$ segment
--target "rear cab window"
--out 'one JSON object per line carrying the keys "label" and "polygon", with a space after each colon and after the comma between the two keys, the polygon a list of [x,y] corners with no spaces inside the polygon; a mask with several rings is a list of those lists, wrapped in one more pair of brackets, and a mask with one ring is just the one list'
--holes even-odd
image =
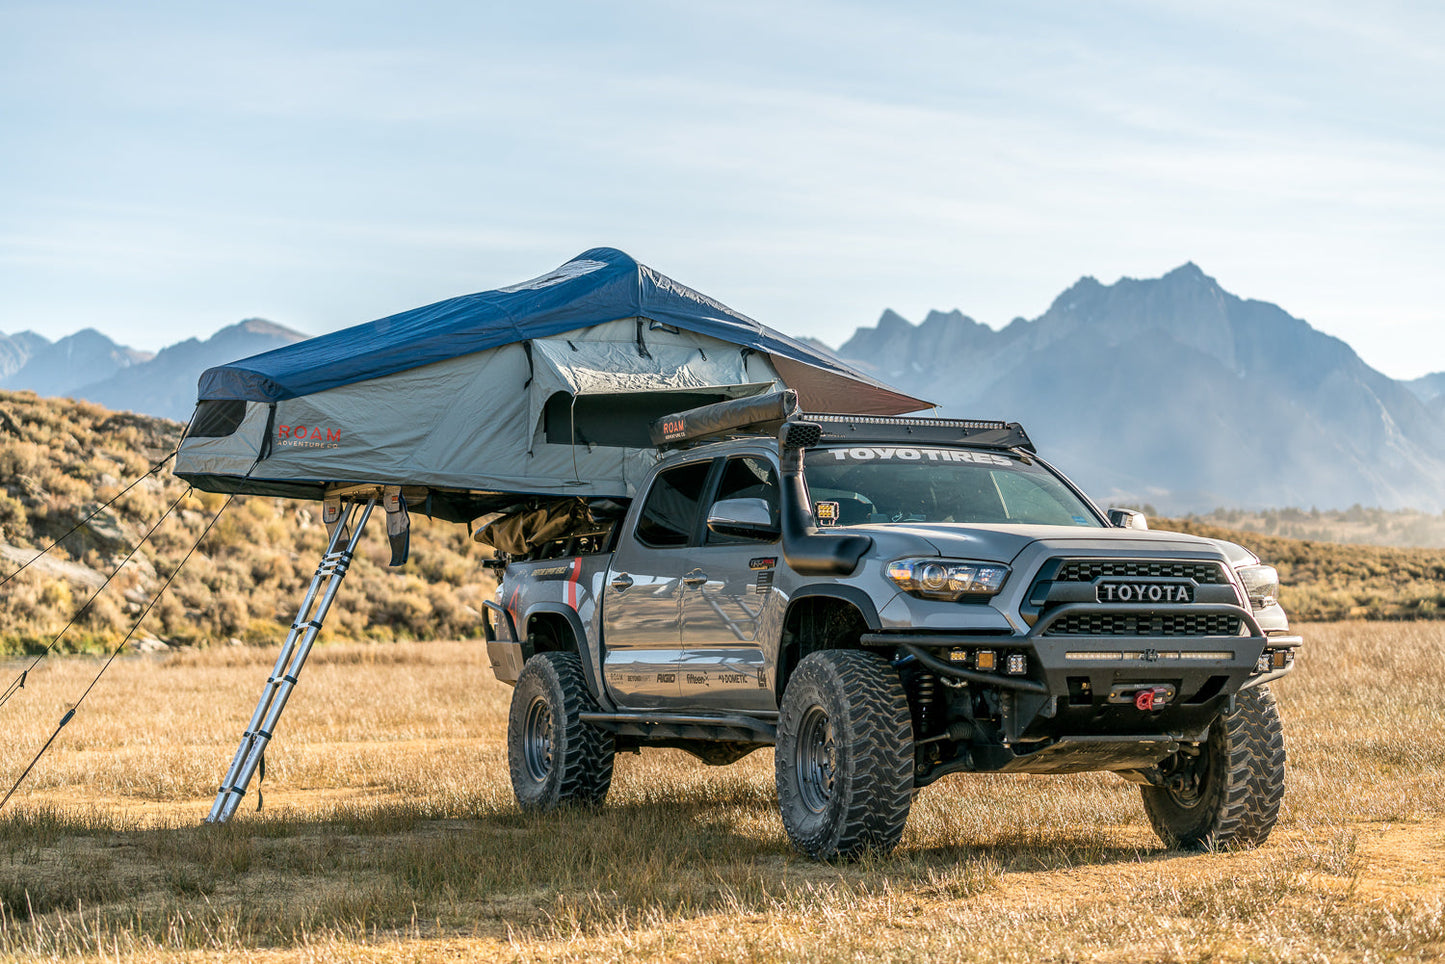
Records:
{"label": "rear cab window", "polygon": [[699,527],[700,511],[713,461],[706,459],[681,465],[659,472],[640,510],[635,529],[635,538],[644,545],[654,548],[672,548],[685,547],[692,543]]}

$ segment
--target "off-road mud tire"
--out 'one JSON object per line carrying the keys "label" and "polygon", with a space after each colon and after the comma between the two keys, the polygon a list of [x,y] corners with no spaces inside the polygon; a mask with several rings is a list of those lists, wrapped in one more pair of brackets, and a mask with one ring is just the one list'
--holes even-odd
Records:
{"label": "off-road mud tire", "polygon": [[[1246,849],[1264,844],[1276,821],[1285,788],[1286,753],[1281,722],[1274,699],[1266,685],[1241,691],[1236,697],[1235,710],[1215,722],[1195,766],[1199,779],[1197,790],[1181,792],[1162,787],[1141,786],[1144,805],[1155,832],[1166,845],[1183,849],[1210,850]],[[1170,760],[1160,767],[1167,774]]]}
{"label": "off-road mud tire", "polygon": [[886,854],[896,848],[904,829],[912,802],[914,755],[912,720],[906,695],[895,669],[881,657],[858,649],[814,652],[801,661],[789,681],[782,701],[775,757],[776,777],[782,821],[793,845],[803,853],[818,860],[853,859],[868,853]]}
{"label": "off-road mud tire", "polygon": [[588,689],[579,656],[571,653],[542,652],[528,659],[519,675],[510,706],[508,729],[508,753],[510,774],[518,806],[526,812],[545,812],[567,804],[597,806],[605,800],[613,773],[614,743],[612,735],[580,720],[580,714],[597,708]]}

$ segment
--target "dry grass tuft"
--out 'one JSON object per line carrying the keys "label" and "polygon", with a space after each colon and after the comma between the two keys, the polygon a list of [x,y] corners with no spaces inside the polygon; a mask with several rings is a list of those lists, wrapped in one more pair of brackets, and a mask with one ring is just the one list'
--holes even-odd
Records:
{"label": "dry grass tuft", "polygon": [[[765,961],[1064,960],[1168,961],[1427,960],[1445,954],[1445,753],[1437,736],[1445,725],[1445,625],[1348,623],[1305,627],[1309,650],[1296,676],[1276,686],[1289,733],[1290,789],[1281,823],[1267,848],[1242,854],[1186,855],[1163,849],[1149,831],[1134,787],[1106,773],[1057,778],[956,775],[920,792],[900,851],[849,865],[813,864],[790,851],[775,809],[771,755],[762,751],[728,768],[709,768],[674,750],[621,756],[608,806],[541,817],[518,813],[510,795],[503,741],[509,689],[493,681],[478,642],[323,646],[307,668],[269,756],[263,812],[245,811],[229,826],[199,826],[274,653],[242,646],[127,659],[118,664],[0,819],[0,955],[12,958],[132,957],[139,960],[471,960],[629,960]],[[0,769],[17,774],[95,669],[93,660],[77,657],[51,663],[10,706]]]}

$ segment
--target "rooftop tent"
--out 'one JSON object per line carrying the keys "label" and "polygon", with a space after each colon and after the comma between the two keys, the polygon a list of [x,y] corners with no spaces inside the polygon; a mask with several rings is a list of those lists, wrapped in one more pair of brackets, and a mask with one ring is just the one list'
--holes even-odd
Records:
{"label": "rooftop tent", "polygon": [[826,353],[781,334],[610,249],[597,247],[536,279],[500,289],[458,297],[210,369],[200,379],[198,408],[177,456],[176,473],[201,489],[319,499],[329,483],[365,483],[425,487],[432,502],[425,510],[444,518],[465,519],[527,495],[625,498],[657,457],[647,434],[651,419],[687,408],[787,387],[798,391],[804,409],[884,415],[916,411],[930,404],[887,387]]}

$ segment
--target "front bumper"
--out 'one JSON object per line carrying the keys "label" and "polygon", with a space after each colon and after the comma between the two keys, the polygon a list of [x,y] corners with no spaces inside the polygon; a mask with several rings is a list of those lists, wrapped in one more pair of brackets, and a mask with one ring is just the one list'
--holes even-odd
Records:
{"label": "front bumper", "polygon": [[[987,634],[940,631],[871,633],[862,637],[863,645],[895,648],[952,686],[991,689],[998,694],[1000,735],[1004,746],[1069,739],[1192,742],[1203,739],[1210,725],[1239,690],[1289,672],[1298,637],[1268,636],[1251,613],[1237,605],[1197,604],[1141,609],[1070,603],[1052,609],[1024,634]],[[1239,635],[1086,635],[1060,632],[1058,628],[1079,626],[1078,616],[1130,616],[1113,623],[1164,631],[1163,627],[1234,624],[1241,627]],[[1010,656],[1022,656],[1023,672],[1009,673]],[[1273,667],[1273,651],[1287,651],[1282,667]],[[991,654],[992,669],[980,668],[982,654]],[[1153,695],[1146,701],[1138,696],[1147,689]],[[1261,662],[1270,653],[1268,667]]]}

